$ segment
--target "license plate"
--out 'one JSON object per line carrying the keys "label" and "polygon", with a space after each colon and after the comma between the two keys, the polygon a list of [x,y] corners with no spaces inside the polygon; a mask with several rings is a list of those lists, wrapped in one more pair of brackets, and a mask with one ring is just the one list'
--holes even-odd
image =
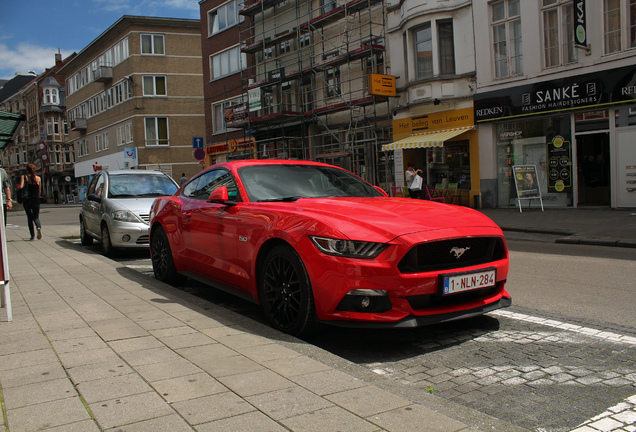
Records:
{"label": "license plate", "polygon": [[443,293],[444,295],[477,289],[495,286],[496,282],[496,272],[494,269],[485,271],[445,276],[443,279]]}

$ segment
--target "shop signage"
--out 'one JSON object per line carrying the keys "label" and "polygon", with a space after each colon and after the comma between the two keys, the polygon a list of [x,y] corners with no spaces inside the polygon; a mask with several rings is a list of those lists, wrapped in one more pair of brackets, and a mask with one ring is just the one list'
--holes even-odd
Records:
{"label": "shop signage", "polygon": [[513,170],[514,178],[517,191],[517,197],[521,199],[524,198],[536,198],[540,197],[540,188],[537,179],[536,166],[532,165],[513,165]]}
{"label": "shop signage", "polygon": [[225,110],[225,119],[226,123],[229,123],[246,120],[248,115],[247,106],[244,102],[243,104],[234,105],[230,107]]}
{"label": "shop signage", "polygon": [[377,74],[370,74],[368,86],[369,86],[369,94],[383,96],[396,96],[396,80],[394,76],[385,75]]}
{"label": "shop signage", "polygon": [[239,140],[233,139],[225,143],[210,145],[206,147],[206,154],[211,155],[219,154],[224,153],[230,153],[249,149],[251,150],[255,148],[254,139],[250,138],[251,139]]}
{"label": "shop signage", "polygon": [[431,132],[437,130],[442,130],[474,125],[474,112],[472,108],[463,109],[433,113],[412,117],[393,120],[393,137],[394,141],[409,137],[416,133],[422,133]]}
{"label": "shop signage", "polygon": [[561,136],[555,136],[552,141],[547,143],[548,192],[570,192],[572,185],[572,172],[571,149],[571,142],[566,140]]}
{"label": "shop signage", "polygon": [[271,81],[280,81],[284,78],[285,74],[285,70],[284,67],[280,67],[282,68],[275,69],[268,72],[268,80]]}
{"label": "shop signage", "polygon": [[636,67],[632,66],[556,80],[525,85],[476,95],[474,100],[475,108],[475,121],[480,122],[496,120],[505,118],[546,113],[571,109],[586,108],[622,103],[636,100]]}
{"label": "shop signage", "polygon": [[256,89],[252,89],[248,90],[248,94],[249,110],[250,112],[255,111],[261,109],[262,105],[261,100],[261,88],[254,88]]}
{"label": "shop signage", "polygon": [[574,0],[574,39],[575,45],[580,47],[587,48],[587,40],[586,17],[585,0]]}

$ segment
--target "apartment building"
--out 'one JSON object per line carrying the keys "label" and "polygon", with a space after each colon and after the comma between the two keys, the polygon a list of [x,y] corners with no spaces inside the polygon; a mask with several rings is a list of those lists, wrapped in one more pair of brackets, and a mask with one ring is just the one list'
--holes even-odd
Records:
{"label": "apartment building", "polygon": [[69,140],[75,147],[75,175],[84,186],[94,171],[101,169],[150,169],[163,171],[177,180],[183,172],[189,177],[202,168],[193,155],[193,144],[205,134],[203,103],[200,21],[191,19],[160,18],[136,16],[123,16],[80,52],[60,71],[66,75],[67,109],[70,128]]}
{"label": "apartment building", "polygon": [[[583,1],[579,0],[474,0],[472,9],[475,28],[477,78],[475,100],[475,113],[480,149],[480,171],[482,202],[488,207],[526,206],[569,207],[596,206],[617,208],[636,207],[636,3],[632,0]],[[522,172],[538,181],[538,193],[525,197],[519,186]]]}
{"label": "apartment building", "polygon": [[393,141],[383,146],[383,150],[393,155],[395,185],[404,187],[404,172],[409,162],[423,171],[426,184],[433,188],[447,188],[449,184],[459,188],[458,203],[472,206],[480,191],[479,173],[480,159],[479,143],[475,128],[473,98],[476,80],[474,32],[471,1],[462,0],[429,1],[411,0],[394,0],[387,3],[387,33],[390,69],[396,80],[398,99],[392,110],[393,118]]}
{"label": "apartment building", "polygon": [[239,112],[234,107],[241,106],[246,99],[243,83],[251,66],[251,58],[241,51],[241,25],[249,28],[250,19],[238,13],[243,7],[243,0],[203,0],[199,2],[201,17],[201,33],[204,103],[206,131],[204,146],[203,161],[206,166],[234,159],[256,158],[254,139],[247,135],[244,129],[228,127],[228,123],[234,120],[232,115]]}
{"label": "apartment building", "polygon": [[387,185],[387,165],[380,145],[390,141],[389,96],[369,85],[372,76],[384,77],[386,70],[385,58],[384,3],[377,0],[246,0],[239,13],[247,19],[241,23],[241,54],[250,58],[253,63],[242,70],[245,99],[227,112],[228,126],[242,129],[247,139],[254,144],[258,158],[311,159],[335,164],[350,169],[375,184]]}

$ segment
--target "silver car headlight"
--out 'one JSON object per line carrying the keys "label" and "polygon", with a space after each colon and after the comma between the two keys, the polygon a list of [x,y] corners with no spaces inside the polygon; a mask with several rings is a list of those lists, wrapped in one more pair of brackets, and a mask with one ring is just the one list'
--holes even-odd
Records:
{"label": "silver car headlight", "polygon": [[115,221],[119,221],[135,223],[144,223],[144,221],[132,212],[125,210],[119,210],[112,213],[112,219]]}
{"label": "silver car headlight", "polygon": [[384,243],[380,243],[329,238],[310,236],[313,243],[317,246],[319,250],[326,254],[331,255],[346,257],[371,259],[377,257],[388,245]]}

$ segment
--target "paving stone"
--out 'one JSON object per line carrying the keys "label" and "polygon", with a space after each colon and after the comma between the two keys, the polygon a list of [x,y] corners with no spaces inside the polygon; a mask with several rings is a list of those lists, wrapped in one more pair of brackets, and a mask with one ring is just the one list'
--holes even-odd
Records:
{"label": "paving stone", "polygon": [[245,400],[273,419],[278,420],[290,417],[312,412],[333,406],[330,402],[300,387],[294,387],[286,389],[270,392],[264,394],[247,397]]}
{"label": "paving stone", "polygon": [[280,422],[291,430],[300,432],[304,431],[323,432],[339,431],[340,432],[372,432],[378,430],[378,426],[358,417],[339,407],[331,407],[284,419]]}
{"label": "paving stone", "polygon": [[382,390],[376,387],[368,386],[329,395],[326,398],[336,404],[354,413],[363,417],[368,417],[383,412],[410,405],[409,401]]}
{"label": "paving stone", "polygon": [[90,420],[90,416],[79,397],[75,396],[69,398],[56,400],[15,409],[9,409],[6,413],[11,432],[29,432],[42,430],[75,423]]}
{"label": "paving stone", "polygon": [[220,377],[217,379],[228,388],[237,394],[244,397],[251,396],[278,390],[294,387],[295,385],[292,381],[268,369],[259,370]]}
{"label": "paving stone", "polygon": [[367,419],[387,430],[394,432],[411,432],[415,431],[430,432],[447,432],[462,431],[466,430],[466,425],[456,420],[452,420],[438,421],[439,417],[435,415],[435,412],[419,405],[413,405],[388,411],[368,417]]}
{"label": "paving stone", "polygon": [[201,372],[196,374],[184,376],[153,382],[151,385],[167,402],[172,403],[211,395],[223,392],[228,389],[212,377],[206,373]]}
{"label": "paving stone", "polygon": [[191,425],[197,425],[250,412],[255,411],[255,408],[234,393],[225,391],[220,393],[176,402],[172,404],[173,408]]}
{"label": "paving stone", "polygon": [[197,432],[217,432],[240,431],[279,432],[288,432],[288,429],[273,420],[261,412],[251,412],[240,415],[207,423],[196,426]]}
{"label": "paving stone", "polygon": [[100,425],[105,429],[111,428],[173,414],[173,410],[156,392],[152,391],[147,393],[119,398],[88,405]]}

